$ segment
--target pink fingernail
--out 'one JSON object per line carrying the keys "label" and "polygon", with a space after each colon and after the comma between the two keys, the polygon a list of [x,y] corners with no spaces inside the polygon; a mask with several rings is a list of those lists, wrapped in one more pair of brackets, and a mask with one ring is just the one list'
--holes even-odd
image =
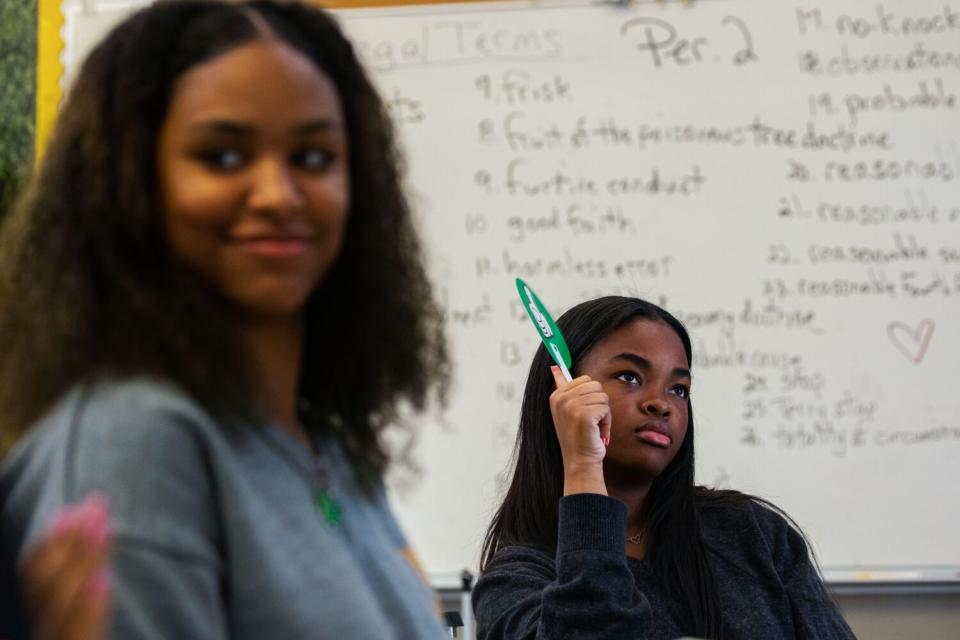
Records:
{"label": "pink fingernail", "polygon": [[105,497],[97,495],[88,498],[80,505],[79,510],[85,523],[97,523],[109,521],[109,505]]}
{"label": "pink fingernail", "polygon": [[611,436],[605,436],[602,438],[603,444],[604,442],[605,447],[609,447],[610,437]]}
{"label": "pink fingernail", "polygon": [[90,518],[107,519],[110,510],[109,501],[106,495],[100,492],[96,492],[88,495],[82,503],[82,507]]}
{"label": "pink fingernail", "polygon": [[76,512],[76,508],[68,505],[60,508],[55,515],[51,527],[52,535],[59,535],[64,533],[73,527],[77,521]]}
{"label": "pink fingernail", "polygon": [[109,577],[105,571],[99,571],[87,581],[85,588],[89,596],[94,600],[99,601],[107,597],[111,589],[111,585]]}
{"label": "pink fingernail", "polygon": [[109,521],[105,518],[100,520],[88,521],[85,525],[85,531],[91,543],[97,547],[103,547],[112,535],[112,528]]}
{"label": "pink fingernail", "polygon": [[109,507],[106,497],[101,494],[90,494],[80,505],[77,509],[77,516],[82,523],[83,529],[90,542],[99,547],[105,544],[111,533],[109,513]]}

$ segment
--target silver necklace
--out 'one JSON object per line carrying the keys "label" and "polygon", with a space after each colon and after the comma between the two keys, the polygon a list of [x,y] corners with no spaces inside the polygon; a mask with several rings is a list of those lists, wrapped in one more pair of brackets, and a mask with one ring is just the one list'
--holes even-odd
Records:
{"label": "silver necklace", "polygon": [[642,530],[637,533],[626,537],[626,541],[633,544],[637,545],[641,545],[644,532]]}

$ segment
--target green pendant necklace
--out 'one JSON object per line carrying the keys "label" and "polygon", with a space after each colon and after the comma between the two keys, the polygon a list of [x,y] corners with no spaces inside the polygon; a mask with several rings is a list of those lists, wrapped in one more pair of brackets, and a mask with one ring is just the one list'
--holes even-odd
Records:
{"label": "green pendant necklace", "polygon": [[[328,460],[330,453],[328,444],[316,438],[312,442],[315,453],[312,460],[314,484],[313,498],[315,504],[328,524],[335,528],[341,524],[343,515],[342,509],[336,497],[337,490],[329,472],[330,466]],[[299,398],[297,405],[298,411],[303,422],[316,422],[316,416],[309,401],[304,398]]]}
{"label": "green pendant necklace", "polygon": [[315,503],[327,522],[332,526],[336,527],[342,522],[342,511],[340,505],[334,498],[329,490],[324,487],[320,487],[315,490],[314,495]]}
{"label": "green pendant necklace", "polygon": [[337,492],[329,472],[329,466],[324,459],[324,451],[318,447],[318,454],[313,457],[314,483],[314,502],[328,524],[334,527],[338,526],[342,521],[342,509],[336,497]]}

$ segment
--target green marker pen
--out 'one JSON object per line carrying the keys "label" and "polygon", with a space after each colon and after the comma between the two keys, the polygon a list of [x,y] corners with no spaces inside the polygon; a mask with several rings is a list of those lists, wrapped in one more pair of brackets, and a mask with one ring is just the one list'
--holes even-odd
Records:
{"label": "green marker pen", "polygon": [[530,287],[521,278],[515,280],[518,292],[526,310],[548,352],[556,363],[567,381],[572,381],[572,376],[569,370],[571,363],[570,353],[562,334],[548,311]]}

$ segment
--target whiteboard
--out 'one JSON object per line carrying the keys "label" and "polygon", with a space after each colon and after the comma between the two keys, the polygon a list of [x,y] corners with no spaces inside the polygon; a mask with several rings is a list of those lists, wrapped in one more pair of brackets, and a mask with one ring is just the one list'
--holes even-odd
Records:
{"label": "whiteboard", "polygon": [[[707,0],[691,4],[638,2],[628,6],[554,0],[346,10],[339,13],[397,120],[409,168],[408,185],[429,253],[429,269],[446,312],[455,372],[450,407],[422,417],[415,457],[422,473],[392,475],[394,502],[409,537],[437,581],[477,566],[480,541],[506,482],[525,374],[538,340],[515,296],[513,277],[524,277],[556,315],[578,302],[602,294],[638,295],[662,304],[684,321],[692,333],[698,483],[747,491],[770,499],[790,513],[810,536],[829,580],[960,581],[960,396],[954,390],[960,355],[960,118],[960,3],[937,0],[827,1]],[[137,3],[63,1],[65,83],[90,44]]]}

